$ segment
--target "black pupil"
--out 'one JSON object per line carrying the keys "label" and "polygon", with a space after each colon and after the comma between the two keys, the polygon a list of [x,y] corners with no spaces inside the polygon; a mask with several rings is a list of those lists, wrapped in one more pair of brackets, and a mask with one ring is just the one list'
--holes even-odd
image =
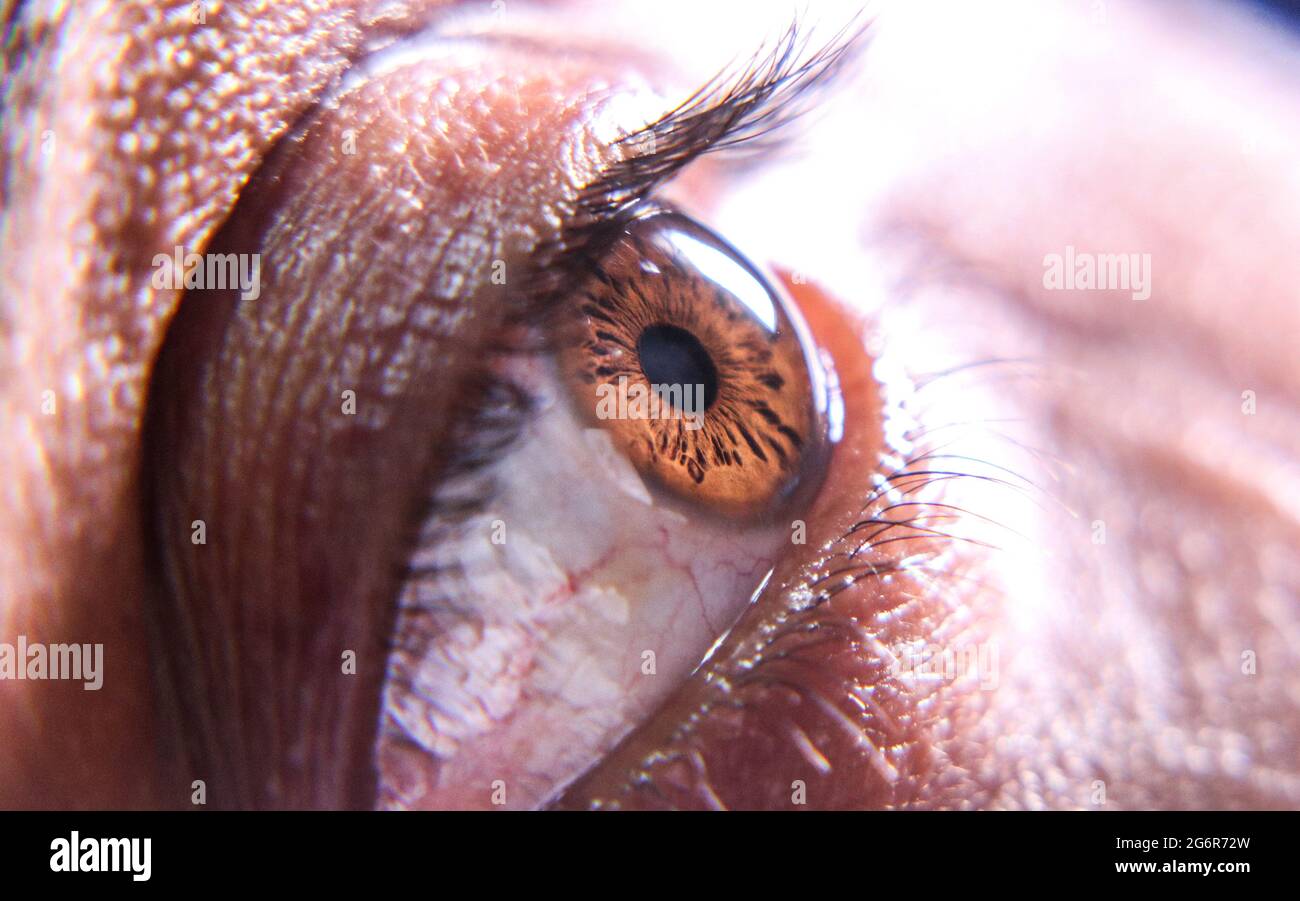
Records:
{"label": "black pupil", "polygon": [[682,385],[685,398],[688,386],[703,385],[704,405],[706,409],[712,406],[717,396],[717,370],[706,349],[690,332],[674,326],[661,324],[647,327],[638,338],[637,348],[642,370],[652,386]]}

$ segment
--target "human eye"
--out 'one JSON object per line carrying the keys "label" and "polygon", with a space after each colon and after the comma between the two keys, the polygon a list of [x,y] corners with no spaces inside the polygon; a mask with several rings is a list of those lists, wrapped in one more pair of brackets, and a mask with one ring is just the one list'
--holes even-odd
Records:
{"label": "human eye", "polygon": [[651,712],[696,666],[778,559],[821,482],[842,411],[799,312],[782,292],[716,236],[678,212],[637,211],[596,249],[585,245],[580,279],[551,302],[538,353],[515,352],[496,365],[487,405],[460,442],[466,474],[444,480],[429,512],[399,604],[396,647],[389,662],[378,756],[382,804],[394,806],[486,806],[494,792],[511,806],[545,802]]}
{"label": "human eye", "polygon": [[[0,497],[0,806],[750,808],[1295,807],[1295,487],[1298,319],[1287,264],[1297,229],[1292,158],[1294,25],[1256,17],[1269,3],[1211,3],[1171,16],[1157,4],[882,4],[869,36],[835,62],[835,5],[806,10],[796,38],[776,41],[791,12],[775,4],[336,1],[304,10],[292,3],[185,3],[150,9],[16,3],[7,10],[3,223],[4,491]],[[37,636],[104,646],[90,689],[14,674]],[[165,278],[191,256],[253,282],[238,292]],[[1128,291],[1100,287],[1086,267],[1138,259]],[[1086,266],[1062,286],[1063,259]]]}
{"label": "human eye", "polygon": [[[762,590],[782,560],[822,540],[836,448],[849,432],[859,462],[880,444],[878,400],[863,373],[860,322],[845,331],[830,303],[803,299],[687,211],[692,201],[672,181],[701,155],[771,137],[807,91],[838,69],[861,34],[845,30],[818,51],[792,29],[750,65],[611,140],[597,133],[602,110],[627,106],[619,91],[593,87],[584,62],[564,63],[586,92],[573,106],[551,103],[554,75],[484,75],[483,46],[435,46],[436,70],[391,54],[328,103],[258,175],[211,250],[259,255],[263,289],[254,302],[230,292],[194,291],[171,330],[153,377],[146,454],[161,583],[158,609],[189,768],[210,774],[215,796],[233,806],[375,804],[390,807],[536,806],[550,801],[670,698]],[[454,134],[506,129],[483,108],[509,87],[516,127],[535,129],[512,143],[522,160],[466,160]],[[561,121],[525,127],[530,96]],[[472,126],[439,107],[467,100]]]}

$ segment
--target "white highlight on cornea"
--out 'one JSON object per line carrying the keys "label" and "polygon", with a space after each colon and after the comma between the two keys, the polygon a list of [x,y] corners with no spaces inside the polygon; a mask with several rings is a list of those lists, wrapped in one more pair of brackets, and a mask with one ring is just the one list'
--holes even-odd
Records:
{"label": "white highlight on cornea", "polygon": [[776,330],[776,306],[764,283],[760,281],[744,266],[717,248],[705,244],[691,236],[680,231],[672,231],[667,238],[683,256],[706,277],[736,298],[757,317],[770,332]]}

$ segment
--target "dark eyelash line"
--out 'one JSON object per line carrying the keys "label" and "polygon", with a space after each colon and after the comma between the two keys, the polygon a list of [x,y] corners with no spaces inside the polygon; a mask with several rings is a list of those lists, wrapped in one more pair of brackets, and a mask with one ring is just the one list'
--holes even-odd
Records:
{"label": "dark eyelash line", "polygon": [[581,211],[592,218],[605,219],[625,211],[703,154],[737,148],[770,149],[778,132],[806,112],[811,90],[826,84],[841,69],[850,51],[859,46],[866,29],[848,24],[822,48],[810,54],[798,21],[792,23],[770,51],[759,50],[737,76],[727,77],[725,69],[662,118],[620,139],[619,145],[635,148],[649,145],[649,152],[636,152],[610,165],[600,178],[587,187],[579,201]]}
{"label": "dark eyelash line", "polygon": [[761,47],[734,76],[724,69],[663,117],[621,138],[616,144],[628,154],[612,163],[578,194],[559,240],[538,248],[533,257],[549,276],[540,280],[536,301],[544,305],[571,284],[575,276],[587,275],[597,267],[600,255],[630,221],[640,216],[656,191],[699,157],[716,152],[758,154],[772,152],[789,134],[788,126],[808,112],[814,93],[829,84],[864,43],[869,26],[853,18],[818,50],[809,52],[809,39],[796,19],[770,48]]}

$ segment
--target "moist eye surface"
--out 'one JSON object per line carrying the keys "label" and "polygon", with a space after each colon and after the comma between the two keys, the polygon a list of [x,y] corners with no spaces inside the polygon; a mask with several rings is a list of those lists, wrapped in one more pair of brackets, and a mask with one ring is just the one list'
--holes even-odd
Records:
{"label": "moist eye surface", "polygon": [[534,806],[555,797],[653,712],[705,657],[790,545],[790,522],[764,513],[775,509],[802,516],[802,493],[822,480],[826,381],[796,307],[725,241],[682,215],[658,210],[627,225],[560,301],[545,338],[498,359],[495,378],[529,397],[525,415],[489,465],[444,482],[401,594],[393,654],[389,657],[378,750],[380,807]]}
{"label": "moist eye surface", "polygon": [[771,515],[808,496],[818,483],[826,446],[825,379],[797,310],[770,281],[725,241],[689,218],[673,211],[657,210],[628,224],[577,290],[559,334],[559,360],[580,416],[609,431],[614,443],[643,478],[669,495],[712,513],[735,518]]}

